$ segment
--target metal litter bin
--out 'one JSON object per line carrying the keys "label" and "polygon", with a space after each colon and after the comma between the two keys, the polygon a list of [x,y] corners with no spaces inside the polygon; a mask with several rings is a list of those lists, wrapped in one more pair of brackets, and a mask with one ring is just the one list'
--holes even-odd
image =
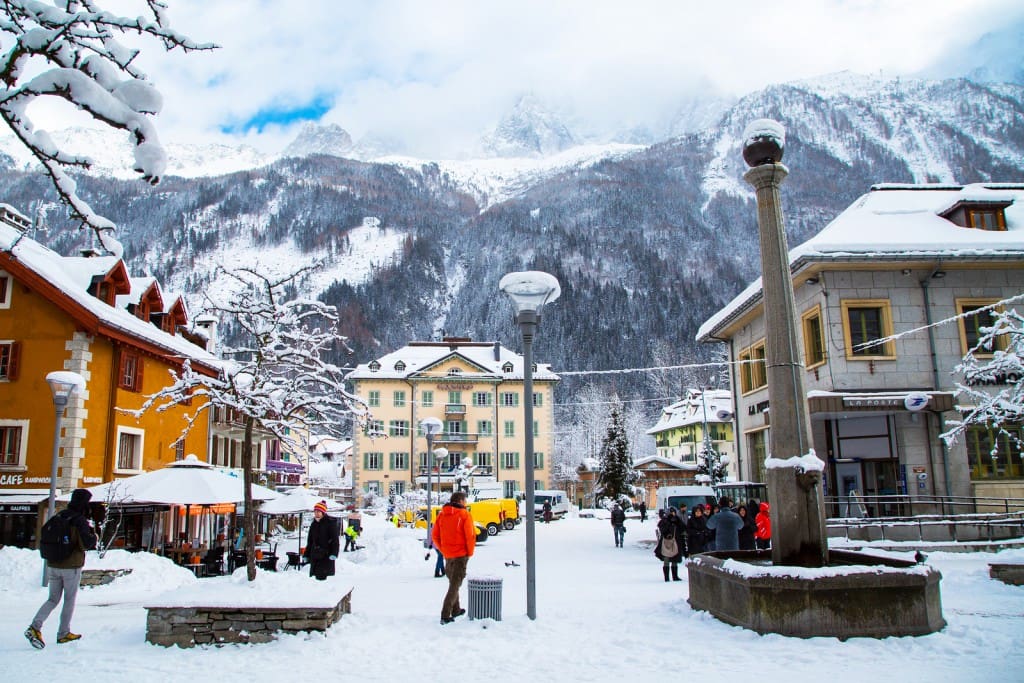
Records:
{"label": "metal litter bin", "polygon": [[474,577],[468,579],[468,616],[470,620],[488,618],[501,621],[502,588],[502,579],[491,577]]}

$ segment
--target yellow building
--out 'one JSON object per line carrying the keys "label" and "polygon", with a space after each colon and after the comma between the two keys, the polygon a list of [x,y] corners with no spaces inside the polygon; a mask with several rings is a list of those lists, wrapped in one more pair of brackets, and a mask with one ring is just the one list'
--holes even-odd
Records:
{"label": "yellow building", "polygon": [[735,480],[738,476],[735,454],[733,399],[729,390],[689,390],[685,398],[663,409],[656,425],[646,431],[655,438],[658,456],[662,459],[681,463],[685,469],[696,472],[698,465],[697,456],[704,442],[704,430],[707,429],[715,451],[727,458],[729,477]]}
{"label": "yellow building", "polygon": [[[474,342],[465,338],[446,338],[440,342],[410,342],[407,346],[356,368],[348,377],[354,392],[369,405],[369,419],[354,436],[353,457],[353,486],[357,497],[371,492],[377,495],[401,494],[427,485],[427,441],[419,426],[423,418],[432,417],[442,420],[445,430],[434,439],[434,448],[447,448],[449,456],[432,471],[440,476],[441,490],[451,492],[455,468],[468,459],[474,481],[500,481],[504,495],[511,497],[525,488],[525,447],[523,358],[494,342]],[[547,484],[554,439],[553,391],[559,378],[545,364],[535,364],[533,379],[535,485],[542,490]]]}
{"label": "yellow building", "polygon": [[183,443],[173,446],[185,427],[184,413],[195,408],[180,407],[160,412],[153,410],[138,418],[124,411],[140,408],[148,394],[155,393],[170,382],[169,369],[178,369],[186,358],[198,372],[214,375],[219,361],[199,345],[204,341],[199,335],[187,340],[181,333],[189,320],[181,298],[166,298],[153,278],[131,279],[123,261],[115,256],[63,257],[30,239],[24,231],[29,221],[8,206],[0,204],[0,544],[31,545],[37,533],[39,507],[49,490],[55,425],[55,407],[46,377],[52,371],[72,371],[85,379],[85,388],[71,399],[63,417],[56,485],[63,492],[162,467],[189,452],[206,459],[208,427],[203,416]]}

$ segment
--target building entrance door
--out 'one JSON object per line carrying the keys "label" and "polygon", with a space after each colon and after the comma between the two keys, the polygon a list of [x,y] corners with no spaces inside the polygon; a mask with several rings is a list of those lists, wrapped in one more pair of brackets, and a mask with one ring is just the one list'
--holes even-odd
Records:
{"label": "building entrance door", "polygon": [[900,507],[895,499],[887,500],[881,497],[891,496],[895,497],[899,492],[899,483],[897,473],[897,459],[888,459],[884,460],[867,460],[863,462],[864,468],[865,490],[866,495],[880,497],[876,502],[876,516],[895,516],[900,514]]}

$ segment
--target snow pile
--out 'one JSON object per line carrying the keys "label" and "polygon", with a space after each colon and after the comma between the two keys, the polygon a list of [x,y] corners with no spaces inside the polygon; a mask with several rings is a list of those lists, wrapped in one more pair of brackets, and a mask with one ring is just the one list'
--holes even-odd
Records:
{"label": "snow pile", "polygon": [[801,472],[816,471],[824,471],[824,462],[816,456],[813,448],[809,452],[801,456],[795,456],[785,459],[770,457],[765,460],[765,465],[766,469],[794,468]]}

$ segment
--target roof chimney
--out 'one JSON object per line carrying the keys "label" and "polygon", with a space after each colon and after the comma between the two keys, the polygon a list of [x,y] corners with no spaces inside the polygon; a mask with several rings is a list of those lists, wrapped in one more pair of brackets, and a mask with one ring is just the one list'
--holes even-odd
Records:
{"label": "roof chimney", "polygon": [[501,357],[501,346],[499,341],[495,341],[493,347],[494,361],[500,361]]}

